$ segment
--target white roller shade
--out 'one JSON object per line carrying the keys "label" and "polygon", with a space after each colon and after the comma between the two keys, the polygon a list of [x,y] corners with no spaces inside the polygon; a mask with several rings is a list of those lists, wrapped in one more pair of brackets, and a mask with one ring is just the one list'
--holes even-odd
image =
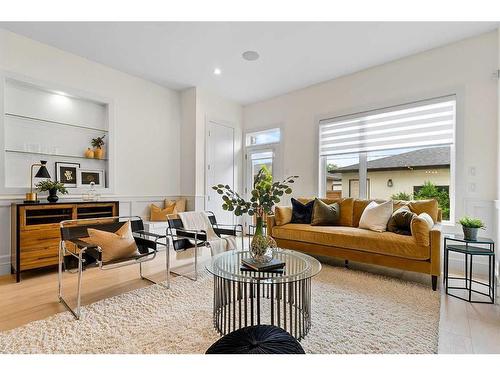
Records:
{"label": "white roller shade", "polygon": [[320,156],[374,151],[389,149],[439,145],[448,145],[454,143],[454,134],[456,111],[456,102],[455,97],[451,96],[408,104],[401,106],[386,108],[379,110],[360,113],[353,115],[333,118],[320,121]]}

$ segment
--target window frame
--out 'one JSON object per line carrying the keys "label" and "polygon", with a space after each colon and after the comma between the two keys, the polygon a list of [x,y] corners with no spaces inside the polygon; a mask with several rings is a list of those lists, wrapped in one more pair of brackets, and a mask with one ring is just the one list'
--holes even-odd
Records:
{"label": "window frame", "polygon": [[[458,154],[459,160],[457,160],[457,155],[456,150],[459,146],[463,150],[463,139],[464,105],[465,91],[463,87],[459,86],[450,89],[442,90],[438,90],[431,95],[410,96],[404,100],[399,100],[379,103],[378,105],[371,105],[320,114],[315,116],[316,134],[315,154],[316,152],[315,166],[317,185],[317,196],[323,197],[326,196],[327,184],[326,171],[327,157],[320,155],[321,122],[329,119],[345,117],[354,117],[363,113],[370,112],[382,112],[395,107],[410,106],[422,102],[443,98],[455,98],[455,121],[453,127],[453,143],[449,145],[450,149],[450,182],[449,186],[450,214],[449,220],[444,220],[440,223],[447,228],[454,228],[456,224],[455,218],[458,212],[463,211],[463,206],[456,207],[456,198],[457,190],[460,195],[466,194],[463,186],[457,186],[457,182],[462,174],[456,167],[457,163],[463,162],[463,157]],[[361,180],[360,171],[359,169],[358,175]],[[359,155],[365,154],[363,150]]]}

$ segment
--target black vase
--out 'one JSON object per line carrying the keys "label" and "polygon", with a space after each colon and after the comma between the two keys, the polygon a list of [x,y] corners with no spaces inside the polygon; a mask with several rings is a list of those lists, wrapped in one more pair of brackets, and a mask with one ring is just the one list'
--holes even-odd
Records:
{"label": "black vase", "polygon": [[52,203],[54,203],[58,201],[57,190],[56,188],[51,188],[53,189],[49,189],[49,196],[47,198],[48,201]]}

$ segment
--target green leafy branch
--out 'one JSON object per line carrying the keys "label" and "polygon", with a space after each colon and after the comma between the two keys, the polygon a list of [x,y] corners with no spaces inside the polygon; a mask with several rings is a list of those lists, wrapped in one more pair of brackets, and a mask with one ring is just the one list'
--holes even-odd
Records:
{"label": "green leafy branch", "polygon": [[40,192],[48,191],[52,189],[55,189],[62,194],[67,194],[68,192],[63,183],[56,181],[52,181],[49,179],[46,180],[38,182],[35,186]]}
{"label": "green leafy branch", "polygon": [[272,182],[272,176],[266,167],[262,167],[256,176],[254,182],[250,200],[246,200],[243,198],[228,185],[219,184],[212,187],[216,192],[222,196],[223,202],[222,209],[233,212],[237,217],[246,214],[251,216],[255,215],[261,218],[265,214],[272,214],[274,205],[280,202],[283,195],[292,193],[292,189],[289,184],[293,184],[298,176],[290,176],[279,182]]}

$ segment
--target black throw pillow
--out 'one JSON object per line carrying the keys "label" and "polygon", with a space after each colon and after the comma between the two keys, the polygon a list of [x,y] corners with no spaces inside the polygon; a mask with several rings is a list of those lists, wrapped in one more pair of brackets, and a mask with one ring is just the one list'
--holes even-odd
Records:
{"label": "black throw pillow", "polygon": [[291,223],[306,224],[310,224],[311,222],[313,208],[314,204],[314,200],[304,204],[297,200],[293,198],[291,199],[292,207],[292,216]]}
{"label": "black throw pillow", "polygon": [[388,222],[387,227],[387,231],[403,235],[411,235],[411,222],[413,217],[417,215],[409,210],[408,206],[403,206],[394,212]]}

